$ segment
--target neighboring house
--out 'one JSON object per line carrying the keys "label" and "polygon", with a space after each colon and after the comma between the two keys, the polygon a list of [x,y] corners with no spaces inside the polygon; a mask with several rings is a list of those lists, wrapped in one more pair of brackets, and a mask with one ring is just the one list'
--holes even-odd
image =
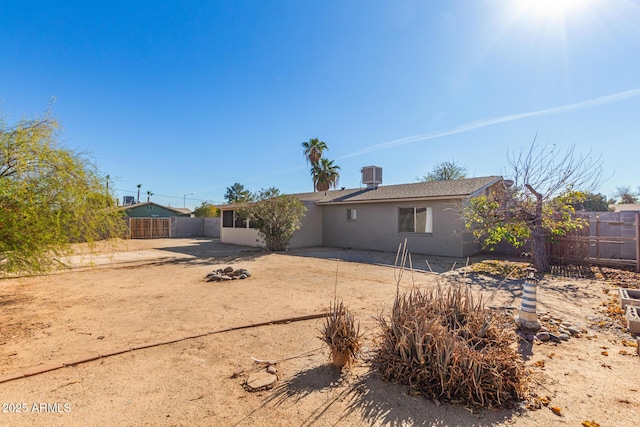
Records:
{"label": "neighboring house", "polygon": [[[433,255],[463,257],[480,252],[480,245],[474,241],[472,234],[466,230],[459,210],[469,198],[487,194],[491,187],[501,185],[502,178],[498,176],[385,186],[380,186],[381,167],[367,167],[362,169],[365,188],[294,194],[308,208],[300,229],[295,232],[289,244],[289,248],[323,246],[395,252],[406,238],[409,252]],[[221,242],[225,243],[255,246],[264,246],[255,229],[251,228],[251,224],[236,215],[233,205],[218,206],[222,210]],[[370,168],[377,168],[372,178]]]}
{"label": "neighboring house", "polygon": [[609,211],[617,212],[630,211],[640,211],[640,204],[610,204],[609,207]]}
{"label": "neighboring house", "polygon": [[168,207],[151,202],[144,202],[121,207],[129,218],[153,217],[192,217],[191,209]]}

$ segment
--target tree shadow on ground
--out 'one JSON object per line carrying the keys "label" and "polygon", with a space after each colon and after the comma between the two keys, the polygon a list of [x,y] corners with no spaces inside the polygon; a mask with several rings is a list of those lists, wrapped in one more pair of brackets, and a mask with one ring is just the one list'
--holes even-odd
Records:
{"label": "tree shadow on ground", "polygon": [[[278,385],[268,397],[264,400],[262,404],[237,423],[234,425],[245,425],[251,418],[257,412],[269,405],[279,406],[288,403],[292,400],[294,405],[306,397],[318,392],[328,392],[333,394],[333,390],[342,376],[342,371],[334,366],[329,364],[318,366],[298,373],[291,378]],[[335,402],[335,398],[331,398],[314,410],[301,425],[310,425],[317,421],[328,408]]]}
{"label": "tree shadow on ground", "polygon": [[471,410],[461,405],[447,404],[437,404],[433,401],[419,396],[410,396],[404,387],[396,384],[390,384],[382,381],[379,373],[370,371],[350,386],[343,393],[347,406],[344,416],[354,413],[359,413],[362,418],[363,424],[369,425],[408,426],[488,426],[506,422],[513,419],[519,412],[512,410]]}
{"label": "tree shadow on ground", "polygon": [[271,403],[276,405],[280,405],[292,399],[297,402],[315,392],[323,392],[328,391],[336,386],[337,382],[341,379],[342,373],[340,369],[330,364],[326,364],[309,369],[298,373],[275,388],[273,394],[266,399],[264,403]]}
{"label": "tree shadow on ground", "polygon": [[187,245],[163,246],[154,248],[154,249],[184,255],[188,255],[197,258],[211,258],[235,256],[241,256],[267,253],[264,249],[255,247],[235,245],[221,243],[219,239],[193,238],[191,244]]}
{"label": "tree shadow on ground", "polygon": [[[314,425],[335,403],[344,408],[334,425],[341,425],[352,420],[352,416],[360,417],[362,425],[414,426],[489,426],[513,420],[520,412],[513,410],[472,410],[461,405],[445,404],[438,405],[432,401],[419,396],[410,396],[404,386],[384,382],[376,371],[368,371],[361,376],[350,377],[331,365],[324,365],[301,372],[279,385],[269,397],[265,399],[262,405],[242,420],[238,425],[247,420],[256,412],[268,405],[297,404],[303,399],[317,392],[328,393],[326,401],[312,411],[300,425]],[[347,386],[340,386],[343,379]]]}
{"label": "tree shadow on ground", "polygon": [[[395,267],[400,261],[396,261],[397,253],[379,251],[338,248],[322,247],[293,249],[283,253],[292,256],[307,257],[325,259],[337,259],[347,262],[355,262],[390,267]],[[411,266],[408,260],[404,267],[408,269],[411,267],[416,271],[442,273],[454,270],[465,266],[467,259],[463,258],[446,257],[417,254],[411,254],[412,259]]]}

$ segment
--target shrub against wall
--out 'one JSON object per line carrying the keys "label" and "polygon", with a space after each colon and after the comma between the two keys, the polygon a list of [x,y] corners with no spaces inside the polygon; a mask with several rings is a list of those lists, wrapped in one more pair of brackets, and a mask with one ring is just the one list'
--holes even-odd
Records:
{"label": "shrub against wall", "polygon": [[275,251],[284,251],[294,232],[301,227],[301,220],[304,216],[306,208],[302,202],[294,196],[290,195],[280,195],[278,190],[273,188],[262,191],[255,195],[256,202],[245,203],[237,210],[242,217],[249,218],[255,228],[263,239],[268,249]]}

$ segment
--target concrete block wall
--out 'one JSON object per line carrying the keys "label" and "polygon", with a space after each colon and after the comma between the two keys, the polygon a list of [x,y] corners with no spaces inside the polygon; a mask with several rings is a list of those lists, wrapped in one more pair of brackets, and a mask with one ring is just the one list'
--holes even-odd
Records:
{"label": "concrete block wall", "polygon": [[171,220],[171,237],[176,238],[201,237],[220,238],[220,218],[172,217]]}

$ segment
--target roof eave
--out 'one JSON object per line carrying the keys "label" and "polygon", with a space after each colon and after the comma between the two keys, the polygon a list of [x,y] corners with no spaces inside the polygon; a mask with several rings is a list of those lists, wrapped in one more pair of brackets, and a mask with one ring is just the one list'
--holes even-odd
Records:
{"label": "roof eave", "polygon": [[417,201],[445,200],[449,200],[456,199],[454,200],[463,199],[469,197],[469,195],[450,195],[446,196],[415,197],[390,198],[384,199],[380,199],[341,201],[334,201],[316,202],[316,204],[321,205],[332,205],[355,204],[382,203],[406,202]]}

